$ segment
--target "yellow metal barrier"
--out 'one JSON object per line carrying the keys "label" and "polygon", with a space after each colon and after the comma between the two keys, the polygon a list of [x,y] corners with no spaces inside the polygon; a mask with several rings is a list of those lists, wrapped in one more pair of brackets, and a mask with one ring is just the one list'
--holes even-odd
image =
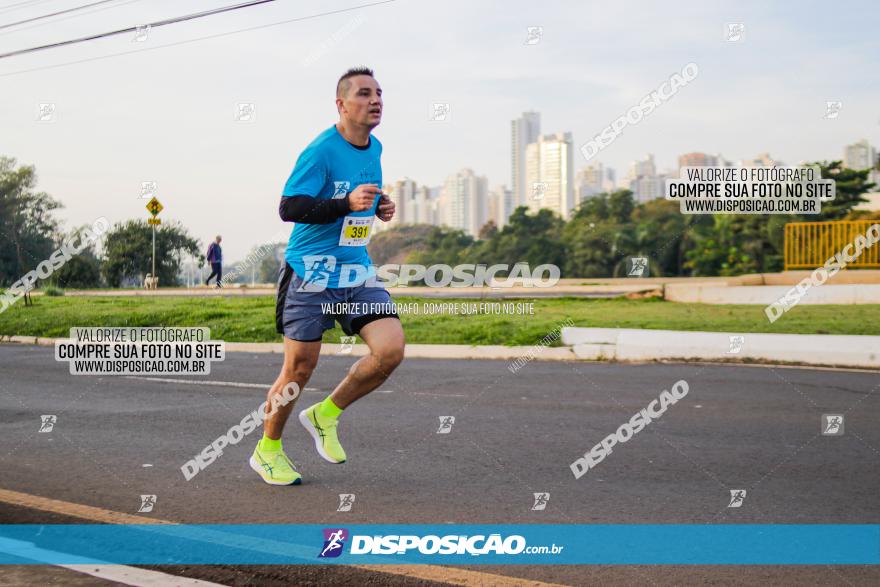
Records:
{"label": "yellow metal barrier", "polygon": [[[859,235],[865,236],[867,229],[873,224],[880,222],[876,220],[858,220],[856,221],[799,222],[785,224],[784,237],[784,256],[785,270],[800,269],[814,269],[823,265],[825,261],[839,252]],[[880,245],[876,245],[862,251],[861,255],[847,264],[847,268],[880,268]]]}

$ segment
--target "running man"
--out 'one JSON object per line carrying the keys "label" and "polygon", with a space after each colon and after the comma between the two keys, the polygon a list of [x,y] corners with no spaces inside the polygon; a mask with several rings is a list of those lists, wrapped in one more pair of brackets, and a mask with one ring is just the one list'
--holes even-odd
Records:
{"label": "running man", "polygon": [[[298,413],[300,422],[313,437],[319,456],[332,463],[344,463],[347,457],[337,437],[338,418],[344,409],[382,384],[403,360],[405,336],[387,290],[363,283],[376,274],[366,248],[371,236],[375,216],[386,222],[394,216],[395,204],[381,192],[381,144],[370,132],[381,123],[382,91],[369,68],[358,68],[347,71],[338,81],[335,98],[340,121],[320,134],[300,155],[282,193],[280,212],[282,220],[296,222],[285,253],[285,263],[279,276],[276,310],[276,330],[284,335],[284,361],[281,372],[267,395],[268,405],[292,381],[304,390],[318,361],[322,336],[337,320],[347,336],[360,335],[370,352],[352,365],[347,374],[328,397]],[[277,485],[299,484],[302,478],[282,449],[282,431],[294,406],[292,401],[264,421],[264,433],[249,462],[266,483]],[[351,314],[324,314],[322,305],[348,303]],[[351,280],[350,268],[361,277]]]}

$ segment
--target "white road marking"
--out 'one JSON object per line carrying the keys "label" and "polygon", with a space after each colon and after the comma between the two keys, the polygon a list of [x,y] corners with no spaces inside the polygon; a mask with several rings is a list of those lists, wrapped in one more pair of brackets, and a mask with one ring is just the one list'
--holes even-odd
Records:
{"label": "white road marking", "polygon": [[137,587],[166,587],[170,586],[179,587],[226,587],[222,584],[172,575],[150,570],[121,565],[57,565],[71,570],[103,579]]}
{"label": "white road marking", "polygon": [[[139,376],[127,376],[125,378],[149,381],[184,384],[216,386],[264,389],[271,387],[271,384],[248,383],[241,382],[215,381],[164,378]],[[321,390],[308,387],[303,390],[306,392],[316,392]]]}
{"label": "white road marking", "polygon": [[[806,370],[815,371],[846,372],[866,374],[880,374],[880,370],[875,369],[863,368],[832,367],[809,365],[785,364],[761,363],[751,363],[728,361],[667,361],[663,360],[658,362],[665,364],[713,366],[762,368]],[[618,364],[647,364],[652,362],[627,362]]]}
{"label": "white road marking", "polygon": [[[479,585],[493,585],[499,587],[559,587],[559,585],[538,581],[463,569],[432,565],[355,565],[349,567],[395,576],[406,576],[418,579],[467,587]],[[95,521],[106,524],[177,525],[176,522],[150,517],[127,514],[101,508],[68,502],[0,488],[0,502]],[[305,558],[314,556],[313,545],[305,549],[299,545],[259,539],[260,552],[279,552],[287,555],[292,554]],[[222,532],[203,530],[197,533],[213,542],[236,547],[242,546],[236,537]],[[198,583],[182,583],[183,579],[174,575],[160,585],[205,585],[212,587],[218,584],[202,581]],[[9,552],[9,542],[0,541],[0,551]],[[253,547],[255,538],[249,536],[244,543]],[[18,541],[20,546],[30,544]]]}
{"label": "white road marking", "polygon": [[221,584],[166,574],[161,572],[122,565],[108,564],[96,564],[87,558],[75,557],[69,554],[35,547],[33,543],[0,537],[0,551],[26,559],[48,564],[62,556],[69,559],[74,558],[82,558],[82,564],[57,564],[53,565],[113,582],[140,587],[163,587],[171,585],[182,587],[225,587]]}
{"label": "white road marking", "polygon": [[444,394],[428,392],[409,392],[409,394],[414,395],[421,395],[437,397],[469,397],[465,394]]}
{"label": "white road marking", "polygon": [[[199,380],[164,378],[141,376],[125,376],[130,379],[168,383],[232,387],[264,389],[271,387],[271,384],[250,383],[242,382],[218,381]],[[405,394],[444,397],[469,397],[465,394],[444,394],[428,392],[404,392]],[[395,393],[394,390],[388,389],[376,390],[373,392],[386,394]],[[305,387],[304,392],[320,392],[318,388]]]}

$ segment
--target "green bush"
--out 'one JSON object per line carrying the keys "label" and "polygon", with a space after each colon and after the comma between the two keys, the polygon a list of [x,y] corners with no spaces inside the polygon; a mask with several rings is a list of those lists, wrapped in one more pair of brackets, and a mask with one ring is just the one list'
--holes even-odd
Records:
{"label": "green bush", "polygon": [[53,286],[48,286],[42,289],[45,296],[57,297],[64,296],[64,290],[60,288]]}

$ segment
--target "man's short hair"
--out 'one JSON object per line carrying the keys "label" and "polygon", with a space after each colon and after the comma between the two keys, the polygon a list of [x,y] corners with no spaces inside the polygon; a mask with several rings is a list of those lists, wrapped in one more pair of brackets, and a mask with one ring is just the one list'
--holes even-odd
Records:
{"label": "man's short hair", "polygon": [[346,96],[351,86],[350,78],[361,75],[366,75],[374,78],[374,73],[372,69],[362,66],[361,67],[351,68],[341,76],[337,84],[336,94],[337,98],[342,98]]}

